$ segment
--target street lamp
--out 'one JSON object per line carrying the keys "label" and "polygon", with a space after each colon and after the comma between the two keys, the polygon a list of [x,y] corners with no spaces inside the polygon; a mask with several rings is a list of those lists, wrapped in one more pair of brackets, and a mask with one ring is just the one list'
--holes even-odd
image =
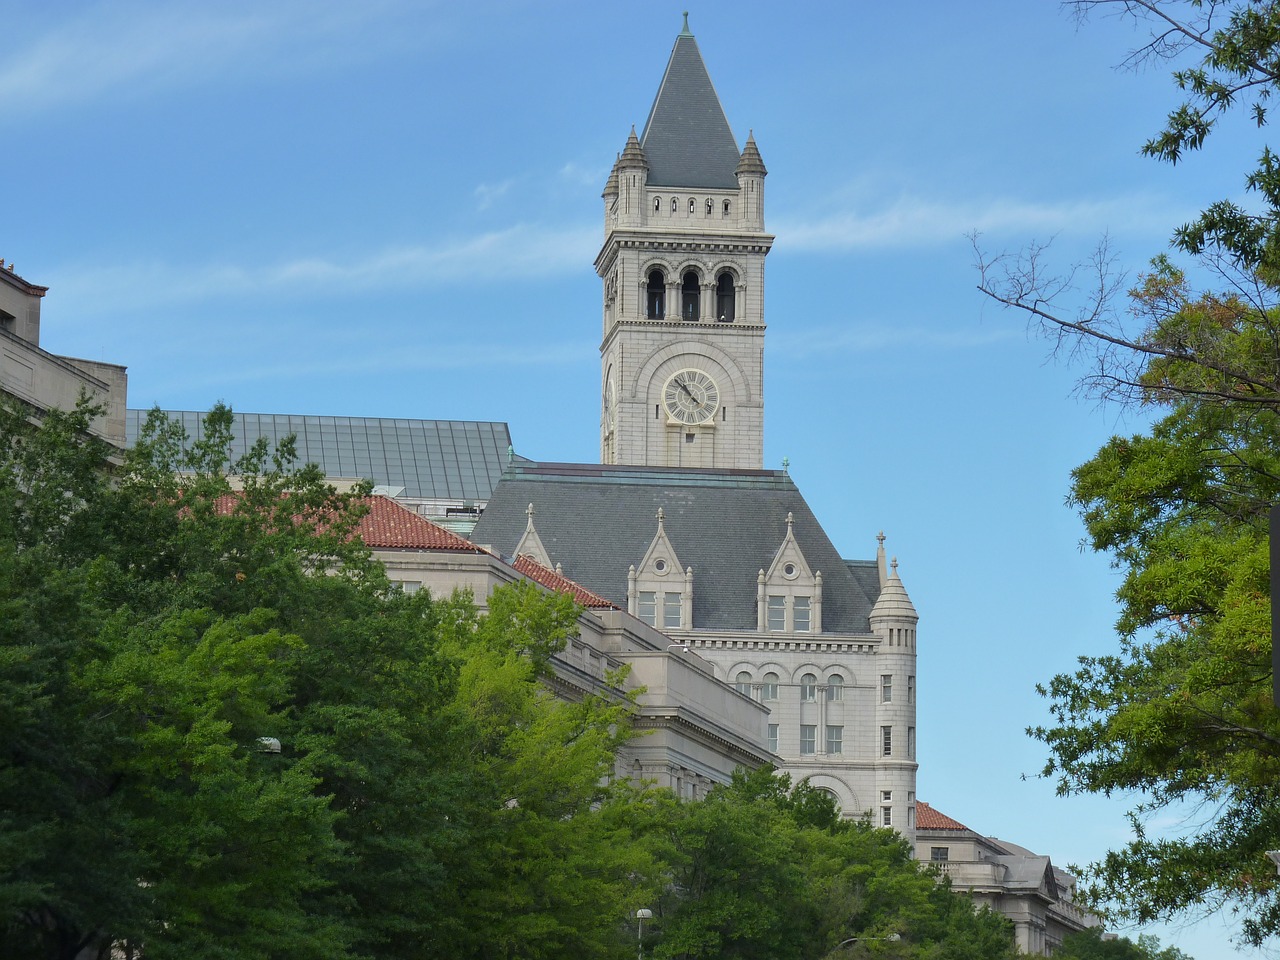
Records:
{"label": "street lamp", "polygon": [[901,935],[894,933],[887,936],[881,937],[853,937],[845,940],[836,945],[835,951],[847,945],[854,943],[868,941],[875,941],[898,942],[901,940]]}
{"label": "street lamp", "polygon": [[643,945],[642,938],[643,920],[652,918],[653,914],[651,910],[647,908],[641,908],[636,911],[635,915],[638,923],[638,956],[639,960],[643,960]]}

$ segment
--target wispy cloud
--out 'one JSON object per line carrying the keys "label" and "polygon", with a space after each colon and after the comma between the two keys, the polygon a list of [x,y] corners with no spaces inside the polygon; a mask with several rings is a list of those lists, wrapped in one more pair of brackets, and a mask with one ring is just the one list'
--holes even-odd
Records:
{"label": "wispy cloud", "polygon": [[265,69],[274,72],[331,64],[334,58],[371,55],[370,43],[353,43],[353,34],[389,37],[392,43],[404,32],[367,29],[373,22],[395,13],[401,4],[384,0],[364,0],[359,4],[343,4],[318,0],[275,0],[267,4],[227,0],[214,4],[176,1],[158,4],[123,1],[90,5],[52,30],[32,37],[25,46],[11,36],[8,53],[0,62],[0,116],[39,111],[70,103],[90,101],[187,85],[216,78],[219,82]]}
{"label": "wispy cloud", "polygon": [[598,241],[598,230],[590,226],[554,228],[520,225],[503,230],[426,245],[394,247],[342,259],[306,257],[266,264],[212,264],[186,265],[161,263],[96,265],[90,268],[66,267],[52,278],[69,313],[87,309],[90,315],[135,306],[187,303],[218,299],[267,296],[316,297],[387,287],[419,287],[472,283],[478,276],[494,280],[496,267],[500,264],[500,279],[522,279],[581,270],[582,263],[590,261]]}
{"label": "wispy cloud", "polygon": [[475,188],[474,192],[479,210],[487,210],[497,201],[507,194],[515,182],[511,177],[501,182],[494,184],[482,183]]}
{"label": "wispy cloud", "polygon": [[1178,216],[1157,198],[1146,194],[1112,198],[1072,200],[1049,203],[1037,203],[1006,199],[938,201],[904,195],[888,203],[851,199],[839,204],[838,209],[811,217],[795,214],[772,218],[769,226],[781,239],[779,249],[797,251],[827,251],[873,249],[954,243],[968,233],[1055,235],[1061,233],[1097,234],[1110,229],[1151,230],[1163,235]]}

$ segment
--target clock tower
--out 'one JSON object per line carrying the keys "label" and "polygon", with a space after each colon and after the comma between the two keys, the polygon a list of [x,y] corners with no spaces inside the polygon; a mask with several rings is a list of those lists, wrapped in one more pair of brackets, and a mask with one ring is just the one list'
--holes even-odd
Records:
{"label": "clock tower", "polygon": [[631,133],[604,189],[605,241],[594,265],[603,283],[601,459],[604,463],[709,468],[762,468],[763,457],[764,260],[775,238],[765,232],[763,218],[765,167],[751,135],[740,152],[688,24],[687,14],[641,136]]}

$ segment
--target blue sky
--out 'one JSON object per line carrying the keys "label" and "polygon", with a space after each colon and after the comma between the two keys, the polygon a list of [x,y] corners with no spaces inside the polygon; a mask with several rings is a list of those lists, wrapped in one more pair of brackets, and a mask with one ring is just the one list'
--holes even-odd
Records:
{"label": "blue sky", "polygon": [[[598,459],[600,287],[591,265],[602,239],[602,186],[632,124],[642,126],[688,3],[362,1],[0,3],[7,34],[0,60],[1,253],[27,280],[47,286],[42,345],[53,352],[127,364],[130,406],[205,409],[219,399],[242,411],[507,421],[520,454],[545,461]],[[1210,201],[1237,195],[1261,140],[1240,123],[1174,169],[1137,155],[1175,97],[1165,69],[1115,69],[1143,36],[1123,21],[1100,17],[1080,28],[1049,0],[798,5],[737,0],[692,6],[689,19],[739,144],[752,129],[768,168],[766,225],[778,237],[766,269],[766,467],[783,459],[845,556],[871,558],[881,528],[920,614],[919,796],[958,820],[1070,863],[1092,859],[1127,838],[1123,799],[1058,799],[1036,773],[1044,752],[1022,732],[1048,716],[1033,687],[1084,654],[1113,650],[1115,573],[1080,547],[1083,527],[1064,503],[1070,473],[1113,433],[1140,430],[1141,420],[1074,394],[1081,368],[1050,358],[1050,345],[977,293],[968,232],[996,251],[1047,239],[1064,267],[1108,233],[1131,274],[1164,249],[1172,229]],[[1155,930],[1202,960],[1232,956],[1219,922]]]}

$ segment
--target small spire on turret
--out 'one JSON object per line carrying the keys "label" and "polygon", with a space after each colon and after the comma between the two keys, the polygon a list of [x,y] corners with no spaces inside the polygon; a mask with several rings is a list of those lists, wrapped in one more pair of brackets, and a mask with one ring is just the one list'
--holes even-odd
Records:
{"label": "small spire on turret", "polygon": [[688,11],[683,11],[683,24],[681,36],[693,36],[690,29],[688,19]]}
{"label": "small spire on turret", "polygon": [[618,197],[619,191],[618,167],[620,162],[621,155],[617,154],[615,158],[615,163],[612,168],[604,189],[602,194],[602,198]]}
{"label": "small spire on turret", "polygon": [[753,130],[751,130],[734,173],[740,176],[747,174],[752,174],[766,177],[767,171],[757,146],[754,140]]}
{"label": "small spire on turret", "polygon": [[643,166],[647,171],[648,163],[633,124],[630,134],[617,163],[617,167]]}
{"label": "small spire on turret", "polygon": [[886,555],[884,547],[884,543],[886,538],[882,529],[877,536],[878,544],[876,558],[878,574],[881,587],[883,587],[888,578],[886,566]]}

